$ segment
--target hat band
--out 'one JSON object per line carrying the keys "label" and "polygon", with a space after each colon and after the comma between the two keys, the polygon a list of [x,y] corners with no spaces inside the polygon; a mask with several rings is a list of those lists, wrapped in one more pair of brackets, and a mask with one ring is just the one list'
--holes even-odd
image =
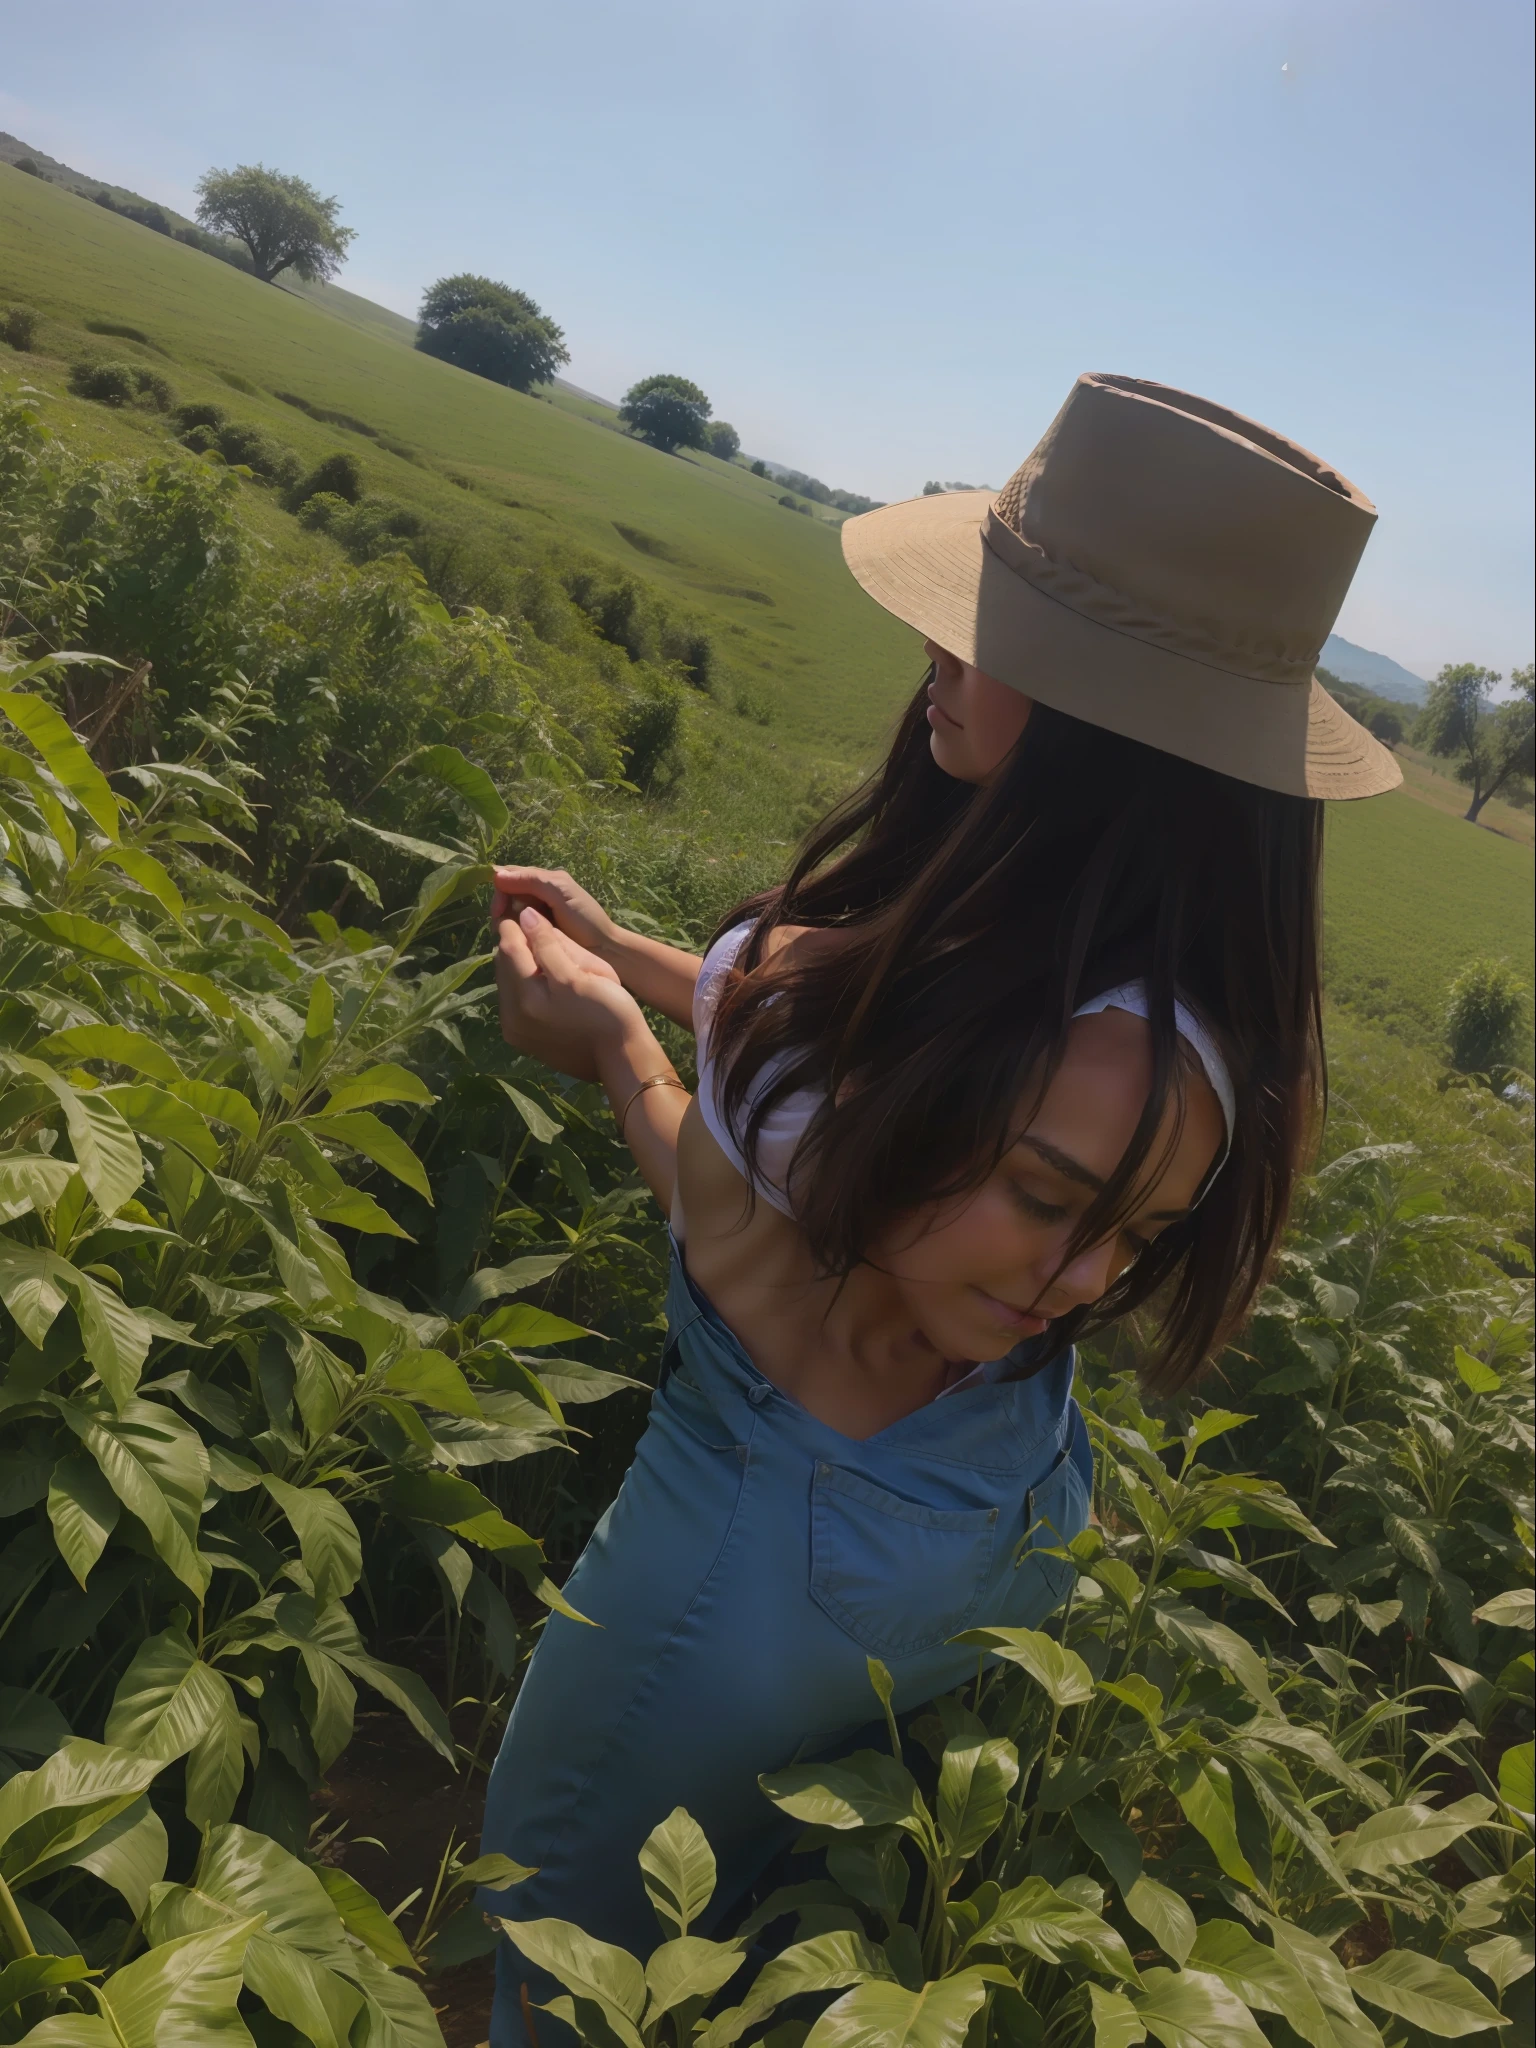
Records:
{"label": "hat band", "polygon": [[994,505],[989,506],[981,528],[982,543],[1010,570],[1043,594],[1095,624],[1248,680],[1292,687],[1310,684],[1319,648],[1300,653],[1272,641],[1262,646],[1236,646],[1230,634],[1192,622],[1175,622],[1148,609],[1141,601],[1111,587],[1069,562],[1057,558],[1007,524]]}

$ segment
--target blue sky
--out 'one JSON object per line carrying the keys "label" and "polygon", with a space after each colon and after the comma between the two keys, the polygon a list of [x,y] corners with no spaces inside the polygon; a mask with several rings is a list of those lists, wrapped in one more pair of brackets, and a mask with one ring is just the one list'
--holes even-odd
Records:
{"label": "blue sky", "polygon": [[884,499],[914,494],[927,478],[998,484],[1023,457],[1082,368],[1143,374],[1214,396],[1305,442],[1356,479],[1383,515],[1339,626],[1424,673],[1457,658],[1508,668],[1531,659],[1531,10],[1526,0],[648,0],[371,0],[149,0],[9,9],[0,124],[64,160],[187,209],[204,168],[262,159],[338,194],[358,237],[343,283],[408,313],[436,275],[474,268],[529,290],[567,330],[573,379],[607,396],[659,368],[696,378],[751,449]]}

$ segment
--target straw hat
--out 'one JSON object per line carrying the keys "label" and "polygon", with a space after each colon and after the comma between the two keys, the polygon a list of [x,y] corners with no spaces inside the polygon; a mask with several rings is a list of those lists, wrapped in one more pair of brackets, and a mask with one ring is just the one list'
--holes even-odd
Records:
{"label": "straw hat", "polygon": [[1298,445],[1223,407],[1159,384],[1117,375],[1082,375],[1042,440],[999,493],[957,492],[896,503],[845,522],[841,540],[851,573],[882,606],[963,661],[1059,710],[1250,783],[1297,795],[1344,800],[1389,791],[1403,779],[1393,756],[1331,699],[1312,673],[1373,527],[1376,509],[1354,485]]}

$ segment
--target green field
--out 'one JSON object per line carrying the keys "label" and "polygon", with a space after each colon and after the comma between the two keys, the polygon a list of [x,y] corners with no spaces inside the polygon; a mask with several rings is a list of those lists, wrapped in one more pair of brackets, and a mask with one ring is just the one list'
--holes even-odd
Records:
{"label": "green field", "polygon": [[[752,862],[793,836],[796,807],[825,796],[870,759],[920,660],[913,636],[865,598],[844,571],[834,527],[779,507],[778,486],[706,456],[666,457],[616,432],[605,409],[567,392],[531,398],[493,386],[414,351],[403,319],[341,290],[280,291],[40,181],[0,168],[0,298],[27,301],[45,316],[37,353],[0,362],[7,384],[30,383],[71,441],[109,453],[163,452],[170,444],[165,422],[151,414],[110,412],[67,396],[66,367],[79,355],[134,357],[170,376],[182,398],[215,397],[315,460],[343,445],[361,457],[369,486],[438,519],[467,520],[518,563],[572,547],[623,567],[707,623],[722,659],[723,689],[691,706],[691,771],[658,823]],[[1433,1038],[1449,975],[1473,953],[1503,954],[1531,974],[1531,848],[1469,826],[1418,791],[1335,810],[1330,833],[1328,952],[1333,991],[1406,1036]],[[295,566],[327,548],[250,485],[249,523]],[[352,417],[372,435],[316,421],[275,395],[283,391]],[[141,330],[145,343],[87,332],[85,322],[105,319]],[[743,685],[751,688],[763,722],[732,712]]]}

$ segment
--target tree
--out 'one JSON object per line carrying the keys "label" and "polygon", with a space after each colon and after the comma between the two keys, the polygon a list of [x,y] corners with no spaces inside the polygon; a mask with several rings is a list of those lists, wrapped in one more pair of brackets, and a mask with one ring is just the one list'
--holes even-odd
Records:
{"label": "tree", "polygon": [[728,422],[716,419],[706,429],[706,444],[709,452],[722,461],[731,462],[740,450],[740,437],[736,429]]}
{"label": "tree", "polygon": [[425,294],[418,317],[417,348],[476,375],[525,393],[536,384],[549,383],[570,359],[561,330],[528,294],[487,277],[464,273],[438,280]]}
{"label": "tree", "polygon": [[1373,711],[1368,720],[1368,729],[1375,738],[1390,749],[1394,749],[1402,740],[1404,733],[1404,723],[1400,713],[1387,707]]}
{"label": "tree", "polygon": [[337,221],[338,199],[324,198],[303,179],[273,171],[260,164],[226,171],[211,168],[198,183],[197,221],[207,230],[233,236],[248,248],[255,277],[269,284],[286,268],[308,282],[331,280],[342,267],[355,232]]}
{"label": "tree", "polygon": [[1532,665],[1511,675],[1516,695],[1504,703],[1494,703],[1490,692],[1502,677],[1496,672],[1466,663],[1444,666],[1430,689],[1428,701],[1415,730],[1415,740],[1437,756],[1456,759],[1456,776],[1473,791],[1465,819],[1475,822],[1487,801],[1502,790],[1514,801],[1529,800],[1533,769],[1533,726],[1536,722]]}
{"label": "tree", "polygon": [[665,453],[681,447],[704,448],[712,404],[699,387],[681,376],[659,374],[640,380],[626,393],[618,415],[634,433]]}

